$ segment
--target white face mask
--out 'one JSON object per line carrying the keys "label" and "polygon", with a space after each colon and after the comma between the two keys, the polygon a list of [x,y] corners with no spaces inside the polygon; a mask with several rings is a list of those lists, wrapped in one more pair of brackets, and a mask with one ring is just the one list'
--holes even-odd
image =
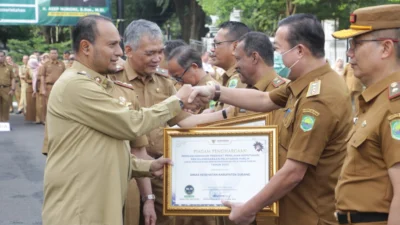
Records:
{"label": "white face mask", "polygon": [[289,67],[286,66],[283,62],[283,56],[298,46],[299,45],[297,45],[283,53],[278,53],[280,52],[275,51],[275,55],[277,59],[277,61],[281,61],[284,67],[279,71],[276,72],[283,77],[289,77],[290,73],[291,73],[291,69],[298,63],[300,59],[299,59]]}

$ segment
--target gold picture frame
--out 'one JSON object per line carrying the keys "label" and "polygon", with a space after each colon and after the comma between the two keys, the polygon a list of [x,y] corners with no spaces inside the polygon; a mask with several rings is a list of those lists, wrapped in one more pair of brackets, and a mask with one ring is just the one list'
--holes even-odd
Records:
{"label": "gold picture frame", "polygon": [[[194,204],[184,204],[178,203],[179,197],[178,192],[183,192],[182,188],[177,191],[177,183],[186,183],[190,184],[192,182],[173,174],[189,173],[186,171],[192,171],[188,166],[181,167],[184,157],[179,158],[179,154],[189,154],[188,152],[178,153],[180,151],[190,151],[187,146],[195,146],[192,142],[202,143],[205,145],[213,146],[210,151],[216,151],[217,143],[228,143],[223,140],[229,140],[232,146],[238,146],[237,143],[248,143],[257,143],[253,140],[261,140],[268,148],[263,152],[264,146],[260,149],[254,144],[254,149],[248,148],[244,151],[257,151],[258,153],[252,152],[253,156],[258,154],[258,160],[265,161],[260,164],[263,170],[258,170],[254,172],[253,182],[261,182],[263,187],[278,170],[278,141],[277,126],[267,126],[263,127],[227,127],[193,128],[188,129],[176,128],[170,128],[164,129],[164,156],[173,160],[174,166],[167,166],[164,170],[164,188],[163,211],[164,215],[177,216],[226,216],[230,214],[230,209],[222,205]],[[279,216],[279,211],[278,202],[274,202],[271,206],[266,207],[257,214],[257,216]],[[261,189],[249,194],[247,189],[243,192],[241,187],[237,193],[245,193],[252,196],[259,192]],[[260,180],[259,175],[261,171],[266,175],[265,182]],[[239,182],[235,181],[239,185],[248,185],[253,186],[252,182]],[[202,175],[199,177],[194,177],[193,180],[202,184],[200,180]],[[212,165],[207,160],[205,165]],[[182,182],[176,182],[179,178]],[[257,173],[257,179],[254,178]],[[184,191],[188,194],[186,191],[187,185]],[[184,187],[180,184],[179,187]],[[188,165],[195,165],[195,163]],[[241,168],[248,168],[238,166]],[[196,188],[192,187],[192,190]]]}
{"label": "gold picture frame", "polygon": [[[216,127],[229,126],[233,126],[237,127],[238,126],[250,126],[248,127],[257,126],[263,126],[270,125],[271,123],[271,118],[270,113],[257,113],[257,114],[242,116],[232,118],[211,123],[209,123],[199,124],[198,127]],[[259,122],[264,122],[264,125],[259,125]]]}

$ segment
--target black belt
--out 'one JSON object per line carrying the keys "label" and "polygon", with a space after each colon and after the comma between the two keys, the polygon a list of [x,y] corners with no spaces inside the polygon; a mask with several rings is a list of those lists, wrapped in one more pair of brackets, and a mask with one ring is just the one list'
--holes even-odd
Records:
{"label": "black belt", "polygon": [[10,87],[10,85],[0,85],[0,88],[5,88]]}
{"label": "black belt", "polygon": [[54,83],[46,83],[46,85],[54,85]]}
{"label": "black belt", "polygon": [[388,213],[384,213],[366,212],[353,212],[355,213],[350,212],[346,213],[342,212],[336,212],[335,215],[337,220],[339,224],[348,224],[359,223],[378,222],[387,221],[388,219]]}

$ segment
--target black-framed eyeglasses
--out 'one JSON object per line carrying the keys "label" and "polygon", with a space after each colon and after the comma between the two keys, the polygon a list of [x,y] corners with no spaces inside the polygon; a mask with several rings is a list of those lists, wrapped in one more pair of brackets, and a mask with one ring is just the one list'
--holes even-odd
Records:
{"label": "black-framed eyeglasses", "polygon": [[179,76],[173,77],[173,78],[176,82],[183,83],[183,77],[187,71],[188,71],[191,66],[188,66],[184,71],[181,76],[177,77]]}
{"label": "black-framed eyeglasses", "polygon": [[399,42],[399,40],[397,39],[389,38],[385,38],[369,39],[364,39],[356,40],[352,38],[350,38],[349,41],[349,47],[348,51],[354,51],[358,45],[362,44],[364,42],[376,42],[389,40],[393,42]]}
{"label": "black-framed eyeglasses", "polygon": [[235,42],[237,40],[228,40],[228,41],[214,42],[213,41],[212,46],[215,50],[217,47],[217,46],[223,43],[231,42]]}

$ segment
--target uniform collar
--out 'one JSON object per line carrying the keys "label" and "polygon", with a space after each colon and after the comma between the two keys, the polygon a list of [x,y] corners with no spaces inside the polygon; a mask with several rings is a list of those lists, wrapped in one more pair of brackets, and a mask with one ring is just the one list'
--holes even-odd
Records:
{"label": "uniform collar", "polygon": [[251,87],[261,91],[265,91],[269,85],[272,81],[272,80],[276,78],[277,76],[276,72],[272,69],[270,72],[262,76],[260,80],[253,86]]}
{"label": "uniform collar", "polygon": [[[128,80],[131,81],[132,81],[139,78],[140,77],[137,73],[131,66],[128,61],[127,59],[124,64],[124,71],[127,75]],[[149,77],[145,79],[148,79],[153,80],[153,78],[154,74],[150,75],[152,76],[147,76]]]}
{"label": "uniform collar", "polygon": [[237,74],[237,72],[235,66],[234,66],[230,68],[225,72],[225,75],[230,78],[231,77],[236,74]]}
{"label": "uniform collar", "polygon": [[318,68],[308,73],[297,79],[296,80],[289,83],[288,86],[292,92],[294,96],[298,96],[310,83],[311,82],[322,76],[327,73],[332,71],[332,69],[329,64],[330,63],[326,63],[325,65]]}
{"label": "uniform collar", "polygon": [[375,98],[381,93],[388,88],[391,83],[400,81],[400,71],[398,71],[394,73],[385,78],[374,84],[369,87],[361,94],[366,103],[367,102],[368,102]]}
{"label": "uniform collar", "polygon": [[50,62],[52,64],[58,64],[60,62],[58,60],[52,61],[51,59]]}
{"label": "uniform collar", "polygon": [[203,84],[210,80],[211,80],[211,75],[207,73],[206,74],[206,75],[199,80],[198,84]]}

